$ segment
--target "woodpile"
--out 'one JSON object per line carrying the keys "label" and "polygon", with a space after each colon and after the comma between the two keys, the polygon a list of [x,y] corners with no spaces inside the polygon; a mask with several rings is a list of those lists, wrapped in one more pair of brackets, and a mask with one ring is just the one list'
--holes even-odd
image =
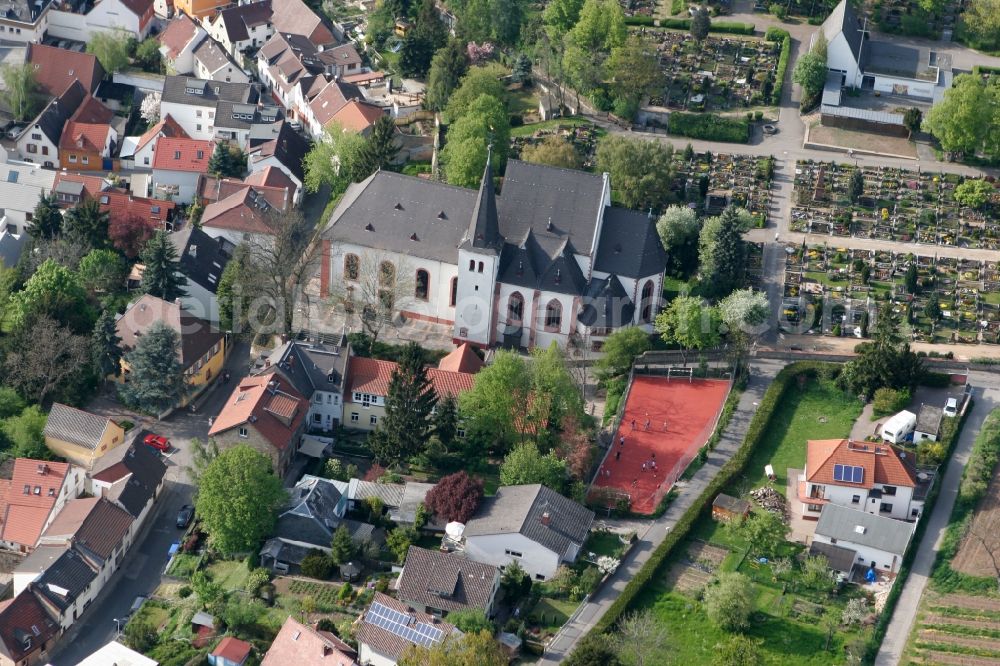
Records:
{"label": "woodpile", "polygon": [[770,486],[766,486],[754,490],[750,492],[751,498],[764,510],[784,516],[786,502],[784,496],[779,493]]}

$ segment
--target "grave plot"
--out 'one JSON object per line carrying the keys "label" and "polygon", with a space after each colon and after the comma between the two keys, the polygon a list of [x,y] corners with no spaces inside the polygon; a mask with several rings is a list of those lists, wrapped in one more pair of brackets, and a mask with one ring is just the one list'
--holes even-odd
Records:
{"label": "grave plot", "polygon": [[601,133],[595,125],[587,124],[557,124],[553,126],[546,122],[546,127],[537,130],[527,136],[513,136],[511,139],[510,158],[519,158],[523,148],[528,145],[535,145],[554,135],[562,137],[572,143],[583,160],[583,168],[589,170],[593,168],[598,139]]}
{"label": "grave plot", "polygon": [[678,110],[715,112],[739,110],[765,104],[774,84],[781,45],[753,38],[723,37],[710,36],[699,44],[688,32],[645,28],[643,34],[656,43],[660,62],[667,84],[664,91],[651,95],[649,106]]}
{"label": "grave plot", "polygon": [[626,16],[655,16],[657,5],[657,0],[618,0],[623,11]]}
{"label": "grave plot", "polygon": [[1000,268],[997,263],[881,251],[851,250],[823,245],[793,248],[787,258],[784,295],[784,328],[835,336],[865,337],[881,302],[891,301],[908,337],[913,341],[968,344],[1000,342]]}
{"label": "grave plot", "polygon": [[711,216],[720,214],[725,207],[731,204],[748,209],[754,219],[754,226],[763,227],[767,221],[771,198],[771,186],[774,168],[773,158],[733,154],[705,152],[695,154],[690,161],[680,160],[678,167],[678,178],[682,181],[680,187],[682,197],[689,203],[703,203],[703,214]]}
{"label": "grave plot", "polygon": [[[780,4],[786,8],[788,16],[792,16],[816,19],[820,21],[829,15],[830,11],[838,4],[838,0],[789,0],[789,2],[783,2]],[[772,3],[767,0],[756,0],[753,11],[767,13]]]}
{"label": "grave plot", "polygon": [[852,177],[856,167],[846,164],[805,160],[796,163],[791,226],[792,231],[839,236],[973,248],[1000,249],[1000,192],[995,188],[982,206],[972,207],[956,199],[956,189],[966,178],[956,174],[942,174],[876,166],[861,167],[863,179],[857,185]]}

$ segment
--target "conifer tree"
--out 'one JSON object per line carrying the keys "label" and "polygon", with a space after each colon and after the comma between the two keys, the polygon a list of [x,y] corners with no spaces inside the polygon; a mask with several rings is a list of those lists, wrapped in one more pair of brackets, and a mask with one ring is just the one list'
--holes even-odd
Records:
{"label": "conifer tree", "polygon": [[145,267],[141,283],[141,289],[146,293],[160,298],[166,301],[172,301],[187,294],[183,287],[186,281],[180,271],[180,265],[176,249],[165,231],[158,231],[147,244],[141,255],[140,261]]}

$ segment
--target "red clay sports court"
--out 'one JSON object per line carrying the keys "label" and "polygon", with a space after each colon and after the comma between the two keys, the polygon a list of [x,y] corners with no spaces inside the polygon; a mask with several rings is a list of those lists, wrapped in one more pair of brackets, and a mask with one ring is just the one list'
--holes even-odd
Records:
{"label": "red clay sports court", "polygon": [[[593,483],[591,492],[604,488],[631,499],[631,511],[642,514],[652,514],[663,497],[711,435],[730,388],[728,380],[692,379],[686,377],[634,376],[628,395],[624,412],[613,442]],[[619,444],[624,436],[624,445]]]}

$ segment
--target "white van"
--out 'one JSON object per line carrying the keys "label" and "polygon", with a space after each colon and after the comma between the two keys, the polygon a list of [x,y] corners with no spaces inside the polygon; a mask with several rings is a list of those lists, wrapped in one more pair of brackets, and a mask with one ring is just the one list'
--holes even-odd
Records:
{"label": "white van", "polygon": [[883,424],[882,429],[882,437],[884,441],[894,444],[900,444],[906,441],[912,440],[914,431],[916,424],[916,415],[912,412],[904,410],[892,417]]}

